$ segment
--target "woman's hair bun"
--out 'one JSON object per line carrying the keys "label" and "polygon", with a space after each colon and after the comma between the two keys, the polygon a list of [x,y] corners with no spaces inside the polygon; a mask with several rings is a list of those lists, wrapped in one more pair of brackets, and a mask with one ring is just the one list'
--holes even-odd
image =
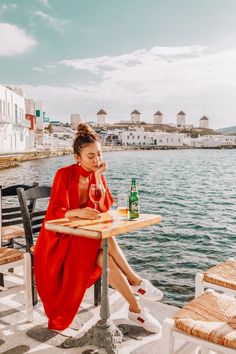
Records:
{"label": "woman's hair bun", "polygon": [[76,132],[73,144],[74,155],[75,154],[79,155],[81,151],[82,148],[89,144],[94,143],[97,141],[99,142],[100,140],[99,136],[97,134],[92,127],[91,128],[88,124],[82,123],[77,126],[77,132]]}
{"label": "woman's hair bun", "polygon": [[80,135],[94,135],[95,133],[95,132],[89,125],[82,123],[81,123],[77,126],[77,130],[76,134],[77,136]]}

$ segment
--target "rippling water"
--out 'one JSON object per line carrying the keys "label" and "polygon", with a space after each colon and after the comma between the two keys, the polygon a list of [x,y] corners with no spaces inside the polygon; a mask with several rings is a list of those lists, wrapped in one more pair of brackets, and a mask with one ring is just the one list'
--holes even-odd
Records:
{"label": "rippling water", "polygon": [[[170,150],[168,151],[138,151],[105,153],[104,158],[109,162],[109,170],[106,174],[107,181],[113,194],[116,195],[118,191],[129,191],[131,177],[137,177],[139,186],[141,212],[160,213],[163,219],[161,224],[119,237],[119,242],[133,267],[144,277],[148,278],[165,292],[164,302],[180,306],[194,296],[194,279],[195,273],[229,257],[235,257],[236,244],[236,150]],[[51,184],[55,171],[62,166],[73,163],[73,158],[68,156],[26,162],[16,168],[0,171],[0,183],[4,186],[19,183],[31,183],[36,180],[41,184]]]}

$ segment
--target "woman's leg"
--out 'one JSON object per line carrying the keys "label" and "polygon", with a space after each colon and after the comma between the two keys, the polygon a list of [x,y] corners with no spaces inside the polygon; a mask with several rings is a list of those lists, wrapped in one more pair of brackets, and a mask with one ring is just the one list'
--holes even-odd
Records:
{"label": "woman's leg", "polygon": [[[109,281],[110,285],[118,291],[119,291],[122,296],[127,300],[133,312],[140,312],[141,308],[134,294],[126,277],[115,261],[111,255],[109,255],[108,258],[108,264],[110,272],[109,273]],[[97,259],[97,264],[101,267],[102,267],[103,259],[103,252],[104,251],[100,250]]]}
{"label": "woman's leg", "polygon": [[109,238],[109,246],[108,251],[110,255],[111,255],[118,266],[122,271],[124,273],[128,280],[131,285],[139,285],[142,280],[142,278],[136,274],[129,264],[128,264],[127,260],[125,256],[114,237],[110,237],[112,238]]}

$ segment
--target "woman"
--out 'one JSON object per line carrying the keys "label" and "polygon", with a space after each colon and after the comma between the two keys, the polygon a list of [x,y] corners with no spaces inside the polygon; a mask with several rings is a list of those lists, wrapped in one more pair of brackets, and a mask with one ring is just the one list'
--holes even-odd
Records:
{"label": "woman", "polygon": [[[77,312],[85,293],[86,289],[95,283],[101,275],[103,254],[101,247],[101,240],[97,240],[47,231],[43,225],[35,248],[34,268],[38,293],[43,303],[46,314],[49,320],[48,325],[49,329],[62,330],[69,326]],[[99,139],[94,130],[85,124],[79,124],[73,145],[74,153],[77,163],[70,166],[59,169],[56,174],[53,183],[50,201],[45,220],[49,220],[66,217],[78,217],[84,219],[99,219],[101,212],[105,212],[111,207],[113,200],[102,173],[106,171],[106,162],[102,162],[101,147]],[[160,323],[145,310],[141,308],[136,298],[135,294],[154,300],[160,300],[163,294],[148,281],[140,278],[129,265],[115,238],[110,238],[109,243],[109,266],[110,270],[109,281],[111,285],[123,295],[130,305],[128,314],[129,318],[142,326],[150,332],[160,332]],[[102,188],[102,196],[99,202],[98,210],[94,209],[94,204],[89,198],[89,188],[91,184],[100,184]]]}

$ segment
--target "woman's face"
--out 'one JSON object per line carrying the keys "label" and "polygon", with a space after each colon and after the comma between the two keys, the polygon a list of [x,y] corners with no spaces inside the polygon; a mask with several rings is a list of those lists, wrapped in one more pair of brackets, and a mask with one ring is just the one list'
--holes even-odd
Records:
{"label": "woman's face", "polygon": [[85,170],[90,171],[96,171],[98,168],[101,162],[102,156],[100,143],[96,141],[95,143],[92,143],[86,146],[81,149],[80,155],[75,155],[75,158]]}

